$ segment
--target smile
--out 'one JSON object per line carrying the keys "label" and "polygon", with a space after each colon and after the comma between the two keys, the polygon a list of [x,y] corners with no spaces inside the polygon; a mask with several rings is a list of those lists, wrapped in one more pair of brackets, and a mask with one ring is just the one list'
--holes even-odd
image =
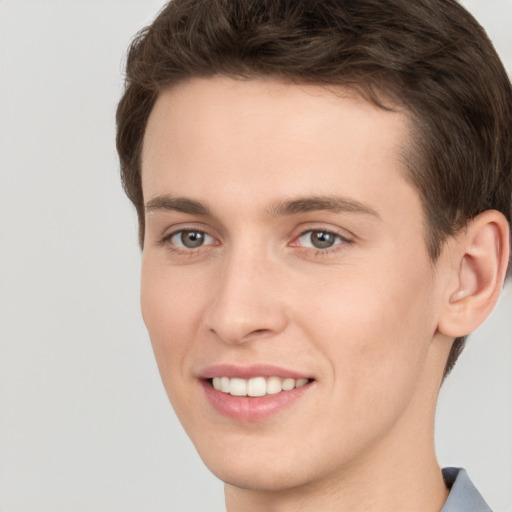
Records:
{"label": "smile", "polygon": [[222,416],[241,422],[250,422],[266,420],[305,400],[305,396],[310,395],[318,385],[316,377],[292,369],[266,364],[241,365],[223,364],[215,364],[201,370],[197,376],[209,407]]}
{"label": "smile", "polygon": [[212,385],[215,390],[234,396],[245,397],[245,396],[254,397],[261,397],[267,395],[272,395],[298,388],[303,386],[308,383],[308,379],[303,378],[299,379],[289,378],[282,378],[273,376],[271,377],[258,377],[247,379],[240,378],[218,377],[212,378]]}

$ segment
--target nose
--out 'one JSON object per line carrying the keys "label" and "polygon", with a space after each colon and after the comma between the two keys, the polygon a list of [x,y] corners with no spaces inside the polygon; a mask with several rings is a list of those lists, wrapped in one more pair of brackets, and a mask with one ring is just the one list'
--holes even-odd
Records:
{"label": "nose", "polygon": [[216,278],[215,295],[206,311],[205,318],[206,327],[226,344],[236,344],[245,343],[251,340],[271,338],[282,332],[286,327],[288,320],[279,283],[279,265],[270,261],[263,256],[250,255],[248,250],[230,255],[223,263],[223,268]]}

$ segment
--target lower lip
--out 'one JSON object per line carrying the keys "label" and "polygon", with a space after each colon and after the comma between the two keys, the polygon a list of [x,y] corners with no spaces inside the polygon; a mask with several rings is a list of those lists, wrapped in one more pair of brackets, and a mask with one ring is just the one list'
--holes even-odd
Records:
{"label": "lower lip", "polygon": [[218,413],[231,418],[247,422],[263,420],[281,411],[296,402],[310,387],[312,383],[287,391],[282,391],[279,393],[266,395],[259,397],[244,397],[234,396],[214,389],[210,381],[202,381],[204,391],[207,399],[212,406]]}

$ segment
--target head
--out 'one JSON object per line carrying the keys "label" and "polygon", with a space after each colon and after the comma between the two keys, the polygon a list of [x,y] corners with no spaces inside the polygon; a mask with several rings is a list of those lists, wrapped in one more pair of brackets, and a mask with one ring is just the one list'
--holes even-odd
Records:
{"label": "head", "polygon": [[[435,334],[438,297],[462,233],[477,233],[474,226],[510,224],[512,209],[512,89],[506,74],[482,27],[453,0],[319,1],[173,0],[134,41],[128,54],[126,89],[117,111],[118,145],[124,186],[138,213],[140,242],[144,249],[143,308],[167,391],[189,433],[211,418],[182,411],[196,400],[193,382],[181,396],[179,378],[199,377],[207,388],[214,375],[209,360],[249,365],[251,358],[268,363],[271,354],[282,363],[297,349],[296,378],[309,378],[308,389],[334,390],[342,412],[351,411],[353,421],[341,423],[342,444],[360,454],[395,424],[422,410],[422,401],[413,397],[413,387],[438,385],[426,367],[441,367],[439,379],[451,369],[469,332],[447,327],[444,334]],[[293,445],[289,457],[275,424],[250,424],[235,432],[228,420],[221,420],[218,432],[192,437],[197,446],[218,444],[225,451],[223,436],[228,432],[244,448],[280,450],[284,459],[297,462]],[[310,404],[309,412],[326,418],[325,430],[311,440],[310,453],[324,453],[315,443],[328,438],[339,416],[321,401]],[[341,264],[335,251],[320,265],[310,252],[314,234],[315,244],[351,247]],[[452,294],[454,302],[485,275],[472,263],[460,270],[467,285]],[[364,191],[364,201],[334,202],[330,192]],[[325,169],[321,187],[312,180],[307,161]],[[494,229],[484,229],[472,238],[473,249],[493,236]],[[385,240],[378,233],[377,217],[396,230]],[[340,211],[350,218],[339,232],[332,227]],[[264,233],[269,244],[267,253],[251,242]],[[367,420],[370,405],[381,424],[373,429]],[[177,216],[151,220],[153,212],[162,210]],[[343,162],[337,176],[327,160]],[[313,184],[314,201],[300,199]],[[374,379],[376,388],[360,392],[360,386]],[[254,285],[253,304],[244,293]],[[398,396],[392,404],[384,403],[383,396]],[[166,222],[181,226],[181,231],[165,228]],[[324,460],[311,465],[327,472]],[[307,475],[299,475],[290,485],[307,480]],[[279,341],[270,348],[260,348],[269,340]],[[276,249],[286,237],[286,252]],[[310,212],[321,211],[321,224]],[[244,468],[243,451],[236,463]],[[180,342],[165,340],[169,332]],[[502,228],[501,242],[510,243]],[[294,146],[292,134],[304,144]],[[344,460],[354,460],[348,448]],[[322,144],[331,149],[315,153]],[[190,297],[175,293],[189,289]],[[310,287],[320,282],[321,293]],[[164,235],[155,243],[157,229]]]}
{"label": "head", "polygon": [[[512,97],[510,81],[488,37],[473,17],[455,1],[422,0],[412,3],[405,0],[351,2],[225,1],[174,0],[165,7],[154,22],[135,38],[129,51],[126,72],[126,89],[117,111],[117,145],[121,163],[123,185],[139,216],[139,244],[143,245],[145,220],[144,199],[141,181],[141,155],[147,120],[160,93],[191,78],[221,75],[239,78],[271,77],[291,82],[348,87],[381,108],[404,108],[410,117],[412,136],[406,155],[409,181],[418,189],[425,215],[425,237],[431,259],[435,262],[446,239],[464,228],[468,221],[485,210],[497,209],[511,222],[512,174]],[[464,346],[465,336],[455,339],[446,367],[446,374],[451,370]]]}

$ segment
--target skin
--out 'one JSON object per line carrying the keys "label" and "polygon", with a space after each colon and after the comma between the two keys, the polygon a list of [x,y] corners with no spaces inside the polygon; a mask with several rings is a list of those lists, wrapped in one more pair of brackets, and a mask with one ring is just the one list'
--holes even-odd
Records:
{"label": "skin", "polygon": [[[164,385],[177,415],[207,466],[226,483],[227,511],[331,511],[439,511],[448,496],[435,455],[433,438],[435,405],[447,356],[456,332],[445,335],[438,327],[445,320],[448,298],[459,286],[454,276],[458,246],[449,244],[435,265],[429,259],[425,243],[424,218],[418,193],[405,178],[401,156],[408,143],[408,117],[403,113],[380,110],[349,91],[338,90],[336,94],[317,86],[302,86],[261,79],[245,81],[217,77],[192,80],[161,93],[149,118],[143,146],[142,177],[147,212],[142,271],[141,305]],[[298,401],[265,420],[247,423],[220,415],[208,404],[198,375],[206,365],[217,364],[273,364],[305,374],[315,379]],[[283,211],[286,201],[310,198],[343,198],[352,208],[328,208],[320,202],[303,211]],[[204,244],[192,250],[179,244],[182,230],[205,232]],[[323,249],[312,247],[311,232],[333,232],[333,247]],[[208,211],[176,211],[172,196],[200,202]]]}

